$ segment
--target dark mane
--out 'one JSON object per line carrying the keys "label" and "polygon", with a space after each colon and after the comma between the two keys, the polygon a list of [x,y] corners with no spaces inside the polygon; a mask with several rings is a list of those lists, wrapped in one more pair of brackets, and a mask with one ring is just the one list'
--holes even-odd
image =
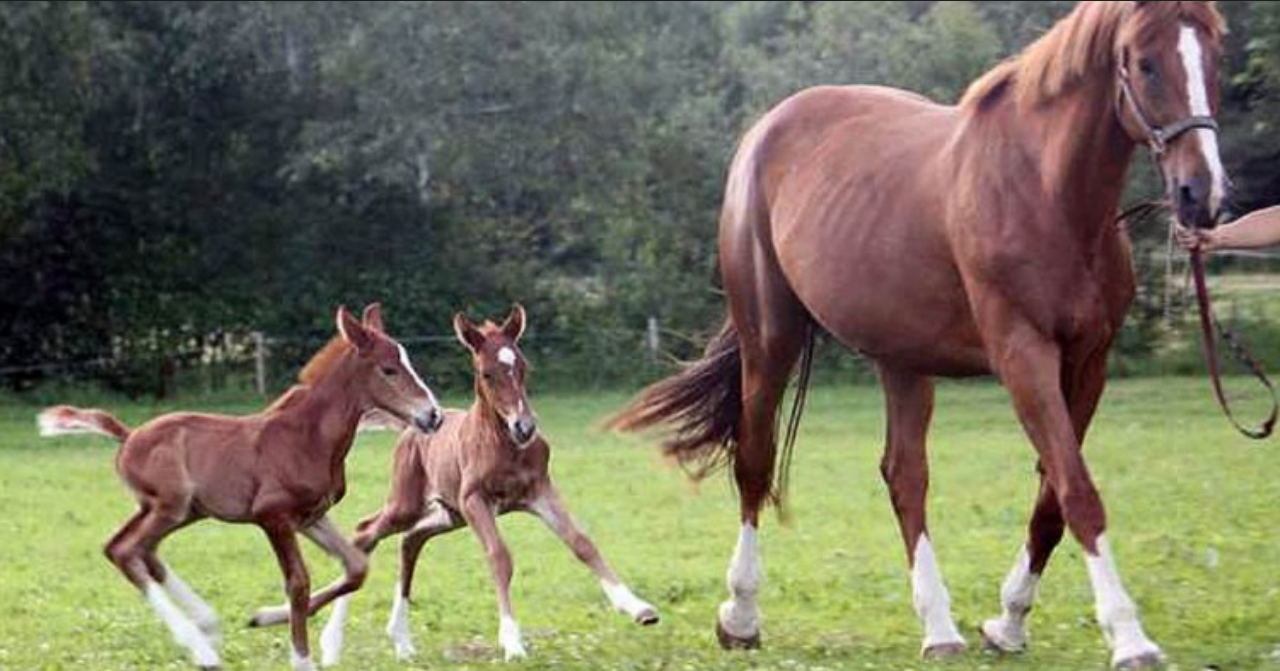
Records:
{"label": "dark mane", "polygon": [[[996,66],[970,85],[960,102],[961,107],[972,110],[982,108],[994,98],[1011,95],[1020,108],[1030,108],[1050,102],[1089,76],[1099,71],[1112,72],[1115,68],[1115,45],[1124,22],[1137,10],[1134,2],[1082,2],[1047,33],[1019,53]],[[1144,22],[1134,29],[1140,31],[1172,21],[1186,21],[1200,26],[1218,39],[1226,32],[1225,22],[1213,2],[1167,1],[1153,2],[1143,9]]]}

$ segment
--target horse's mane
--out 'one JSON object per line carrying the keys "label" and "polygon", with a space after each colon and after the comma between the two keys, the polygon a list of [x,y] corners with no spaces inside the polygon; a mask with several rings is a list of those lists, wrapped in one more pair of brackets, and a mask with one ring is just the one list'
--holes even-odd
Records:
{"label": "horse's mane", "polygon": [[[1136,8],[1136,2],[1111,2],[1091,1],[1081,3],[1049,31],[1018,54],[999,64],[971,84],[961,100],[961,106],[970,109],[979,108],[996,97],[1011,94],[1018,107],[1031,107],[1050,102],[1095,72],[1115,70],[1115,46],[1120,28]],[[1212,2],[1176,1],[1149,2],[1142,10],[1145,20],[1138,30],[1176,20],[1186,21],[1201,26],[1217,39],[1226,32],[1225,21]]]}
{"label": "horse's mane", "polygon": [[298,379],[301,384],[310,385],[314,384],[327,373],[346,352],[351,348],[341,336],[335,336],[311,358],[301,371]]}

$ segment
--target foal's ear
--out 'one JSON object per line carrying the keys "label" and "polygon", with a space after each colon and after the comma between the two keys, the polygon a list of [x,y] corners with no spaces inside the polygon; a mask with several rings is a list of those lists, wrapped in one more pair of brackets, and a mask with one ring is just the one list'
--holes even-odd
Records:
{"label": "foal's ear", "polygon": [[344,340],[359,352],[367,351],[372,346],[373,338],[369,331],[348,312],[344,305],[338,308],[336,320],[338,330]]}
{"label": "foal's ear", "polygon": [[501,330],[506,337],[514,343],[520,339],[524,332],[526,324],[526,312],[522,305],[515,303],[509,315],[501,328]]}
{"label": "foal's ear", "polygon": [[363,312],[362,321],[365,328],[374,330],[385,333],[385,329],[382,314],[381,303],[375,302],[368,305]]}
{"label": "foal's ear", "polygon": [[463,312],[457,312],[454,317],[453,323],[456,337],[467,348],[474,353],[478,353],[484,342],[485,337],[472,323]]}

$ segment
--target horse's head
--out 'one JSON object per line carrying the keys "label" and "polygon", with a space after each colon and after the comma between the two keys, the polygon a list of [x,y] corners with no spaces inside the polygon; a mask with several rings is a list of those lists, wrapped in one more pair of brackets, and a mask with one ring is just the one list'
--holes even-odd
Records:
{"label": "horse's head", "polygon": [[1116,42],[1119,85],[1119,116],[1129,136],[1150,146],[1158,160],[1170,200],[1182,224],[1210,229],[1226,216],[1229,183],[1219,155],[1217,126],[1214,120],[1219,101],[1218,68],[1225,26],[1222,18],[1211,2],[1137,2],[1119,29]]}
{"label": "horse's head", "polygon": [[344,341],[355,350],[357,365],[357,373],[348,390],[359,397],[365,408],[381,410],[425,432],[436,431],[443,421],[443,413],[434,395],[414,369],[403,346],[385,334],[380,305],[375,302],[366,308],[361,321],[357,321],[343,306],[337,312],[337,327]]}
{"label": "horse's head", "polygon": [[537,422],[527,399],[525,381],[527,369],[526,362],[517,344],[525,329],[525,310],[517,303],[501,327],[489,322],[477,328],[462,312],[454,316],[454,328],[458,339],[472,353],[476,393],[480,400],[494,411],[505,424],[512,440],[521,448],[529,446],[537,435]]}

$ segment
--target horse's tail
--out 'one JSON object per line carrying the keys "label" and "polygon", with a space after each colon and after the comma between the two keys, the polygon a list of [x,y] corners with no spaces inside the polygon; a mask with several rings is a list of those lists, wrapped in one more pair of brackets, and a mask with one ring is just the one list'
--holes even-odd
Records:
{"label": "horse's tail", "polygon": [[[741,347],[737,331],[731,320],[726,320],[719,333],[708,345],[702,358],[686,365],[675,375],[649,386],[624,410],[609,421],[608,428],[627,432],[643,430],[664,424],[670,425],[675,429],[663,446],[664,453],[678,461],[694,479],[701,479],[735,461],[737,453],[737,430],[742,413]],[[799,382],[787,428],[779,468],[776,469],[771,498],[781,511],[785,496],[792,451],[809,384],[814,341],[812,325],[802,358]]]}
{"label": "horse's tail", "polygon": [[40,435],[45,437],[72,434],[98,434],[111,437],[121,442],[125,441],[131,433],[130,429],[111,414],[99,409],[82,409],[64,405],[46,408],[36,416]]}

